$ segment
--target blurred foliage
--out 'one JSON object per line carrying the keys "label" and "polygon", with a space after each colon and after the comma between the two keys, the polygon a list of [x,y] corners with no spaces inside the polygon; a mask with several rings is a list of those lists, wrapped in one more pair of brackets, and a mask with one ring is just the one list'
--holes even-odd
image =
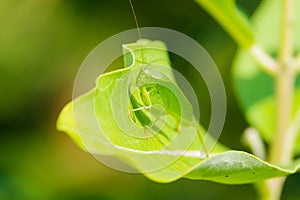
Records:
{"label": "blurred foliage", "polygon": [[[250,185],[240,186],[229,186],[199,181],[182,180],[169,184],[159,184],[151,182],[141,175],[125,174],[111,169],[98,162],[90,155],[82,151],[64,134],[55,131],[55,122],[60,109],[71,99],[73,82],[79,67],[84,58],[98,43],[115,34],[128,29],[135,28],[132,14],[127,0],[28,0],[24,1],[12,0],[0,0],[0,7],[0,137],[0,199],[104,199],[163,199],[195,199],[200,195],[205,199],[254,199],[254,192]],[[141,26],[157,26],[174,29],[190,36],[198,41],[211,55],[220,69],[224,79],[228,97],[228,114],[224,130],[220,141],[235,149],[244,148],[240,145],[239,138],[241,133],[246,126],[245,121],[233,97],[230,79],[230,66],[236,46],[227,34],[192,0],[149,0],[134,1],[139,21]],[[284,192],[284,199],[293,199],[300,195],[296,185],[300,178],[295,175],[287,183],[289,187]],[[207,123],[209,119],[209,98],[205,92],[201,96],[201,110],[203,114],[203,121]],[[238,0],[239,6],[249,15],[253,12],[259,1]],[[204,83],[197,79],[192,79],[191,83],[200,91],[206,90]],[[193,72],[188,70],[183,74],[192,77]],[[180,62],[174,64],[180,67]]]}

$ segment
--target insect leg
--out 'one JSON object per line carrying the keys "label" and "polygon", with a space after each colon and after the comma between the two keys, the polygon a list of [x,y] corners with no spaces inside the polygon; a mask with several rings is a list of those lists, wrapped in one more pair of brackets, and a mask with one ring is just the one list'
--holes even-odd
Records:
{"label": "insect leg", "polygon": [[148,110],[152,107],[152,103],[148,92],[146,89],[147,88],[142,87],[140,90],[140,96],[142,101],[145,106],[140,107],[136,108],[133,109],[128,111],[128,115],[130,116],[131,112],[134,112],[144,110]]}
{"label": "insect leg", "polygon": [[195,125],[194,126],[197,130],[197,134],[200,141],[202,145],[203,150],[205,154],[206,158],[210,157],[209,156],[208,152],[204,144],[203,134],[202,136],[199,126]]}

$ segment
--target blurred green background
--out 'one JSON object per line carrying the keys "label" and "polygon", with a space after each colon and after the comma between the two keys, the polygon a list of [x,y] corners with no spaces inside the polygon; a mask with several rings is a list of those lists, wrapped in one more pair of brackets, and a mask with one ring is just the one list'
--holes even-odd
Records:
{"label": "blurred green background", "polygon": [[[170,184],[160,184],[150,181],[141,175],[118,172],[103,165],[90,155],[80,150],[66,134],[56,131],[55,126],[57,116],[64,105],[72,99],[72,87],[76,73],[85,57],[98,43],[115,34],[135,27],[128,0],[0,0],[0,7],[0,159],[0,200],[13,199],[60,199],[64,200],[79,199],[107,199],[111,200],[136,199],[155,200],[182,199],[256,199],[256,195],[251,185],[237,186],[230,186],[201,181],[192,181],[183,179]],[[243,149],[239,137],[243,130],[247,125],[235,100],[231,86],[230,75],[230,65],[237,47],[230,37],[192,0],[136,0],[134,2],[140,25],[170,28],[186,34],[198,41],[208,51],[215,61],[221,72],[226,86],[228,105],[228,110],[226,122],[220,141],[234,149]],[[300,181],[299,176],[295,175],[288,179],[288,188],[284,190],[284,199],[297,199],[300,195],[296,183]],[[259,4],[260,0],[239,0],[238,3],[247,15],[251,14]],[[201,109],[208,112],[209,98],[201,98]],[[201,92],[202,87],[201,80],[191,80]],[[209,114],[204,115],[203,124],[208,121]]]}

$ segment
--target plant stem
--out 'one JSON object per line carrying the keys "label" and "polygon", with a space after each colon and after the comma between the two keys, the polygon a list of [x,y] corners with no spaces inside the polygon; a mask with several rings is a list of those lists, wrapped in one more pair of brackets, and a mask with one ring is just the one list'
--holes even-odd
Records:
{"label": "plant stem", "polygon": [[257,191],[259,191],[261,196],[261,200],[279,200],[280,198],[283,186],[286,179],[285,177],[280,177],[282,178],[278,178],[267,180],[259,184],[257,184]]}
{"label": "plant stem", "polygon": [[[294,78],[292,71],[289,67],[285,68],[282,68],[280,73],[278,74],[276,82],[277,106],[277,120],[276,135],[271,145],[269,160],[271,163],[279,165],[286,165],[291,162],[294,143],[295,137],[289,130],[289,119],[290,119],[293,102]],[[277,178],[275,179],[267,180],[266,185],[269,189],[269,193],[270,200],[275,200],[280,199],[282,189],[286,178]]]}
{"label": "plant stem", "polygon": [[249,51],[258,64],[261,66],[264,71],[272,75],[273,75],[279,72],[278,71],[279,67],[277,62],[267,53],[259,46],[257,45],[253,45],[249,50]]}
{"label": "plant stem", "polygon": [[[293,103],[294,88],[295,78],[294,71],[292,66],[293,46],[293,36],[294,4],[294,0],[283,0],[282,3],[283,14],[282,12],[281,42],[279,58],[280,69],[279,70],[276,77],[276,96],[277,102],[276,125],[276,134],[271,144],[269,155],[269,161],[274,164],[281,165],[286,165],[290,163],[292,159],[293,148],[294,140],[294,136],[289,129],[289,123],[292,111]],[[282,189],[286,178],[277,178],[275,179],[267,180],[266,184],[269,190],[268,199],[273,200],[280,199]]]}
{"label": "plant stem", "polygon": [[279,58],[281,62],[282,67],[284,68],[288,67],[293,57],[293,40],[294,16],[294,12],[295,0],[282,0],[282,12],[283,10],[282,17],[282,24],[281,31],[282,29],[281,38],[281,42]]}
{"label": "plant stem", "polygon": [[292,152],[294,139],[293,135],[289,134],[290,133],[289,128],[289,124],[292,111],[293,99],[293,94],[295,78],[292,70],[288,67],[282,68],[276,78],[276,85],[277,105],[276,134],[271,146],[269,158],[269,161],[274,164],[281,165],[285,165],[289,164],[292,158]]}
{"label": "plant stem", "polygon": [[260,136],[258,132],[255,128],[251,127],[245,130],[242,137],[243,143],[250,148],[250,151],[255,155],[260,158],[264,160],[266,159],[266,152],[264,144],[261,137]]}

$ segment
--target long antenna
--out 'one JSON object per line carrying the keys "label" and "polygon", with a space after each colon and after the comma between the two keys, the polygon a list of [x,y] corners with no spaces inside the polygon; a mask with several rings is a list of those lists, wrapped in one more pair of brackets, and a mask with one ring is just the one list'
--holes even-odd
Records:
{"label": "long antenna", "polygon": [[142,66],[143,64],[144,55],[143,52],[142,39],[140,30],[139,25],[135,11],[132,1],[133,0],[129,0],[130,5],[134,18],[135,23],[136,25],[139,38],[140,42],[141,49],[141,53],[142,59],[141,57],[142,61]]}

